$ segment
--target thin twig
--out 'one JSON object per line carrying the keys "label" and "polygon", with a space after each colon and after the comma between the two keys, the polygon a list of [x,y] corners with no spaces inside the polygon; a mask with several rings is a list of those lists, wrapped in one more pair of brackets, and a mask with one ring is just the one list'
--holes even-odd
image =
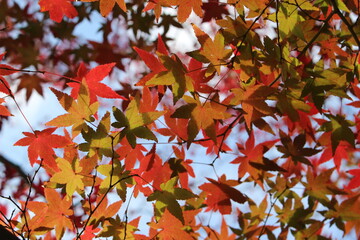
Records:
{"label": "thin twig", "polygon": [[279,194],[271,204],[263,225],[258,237],[259,240],[264,233],[265,231],[266,224],[270,216],[270,214],[274,206],[279,198],[284,194],[287,189],[288,191],[288,187],[286,186],[283,191]]}

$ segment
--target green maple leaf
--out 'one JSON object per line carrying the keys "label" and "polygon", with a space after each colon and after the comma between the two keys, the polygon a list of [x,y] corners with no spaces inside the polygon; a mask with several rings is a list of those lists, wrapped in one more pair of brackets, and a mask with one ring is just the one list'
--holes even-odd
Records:
{"label": "green maple leaf", "polygon": [[140,230],[137,227],[139,220],[139,218],[135,219],[129,223],[121,221],[121,220],[118,214],[115,218],[111,218],[104,222],[103,229],[99,235],[97,236],[102,237],[111,237],[111,239],[116,240],[131,239],[135,239],[133,233]]}
{"label": "green maple leaf", "polygon": [[304,184],[306,188],[306,192],[311,196],[321,201],[329,201],[327,197],[332,195],[339,194],[345,194],[345,192],[341,190],[336,186],[336,182],[334,182],[330,179],[332,174],[334,170],[334,168],[332,168],[327,170],[320,173],[319,175],[315,176],[309,171],[308,171],[306,176],[307,180],[307,182],[302,183]]}
{"label": "green maple leaf", "polygon": [[61,184],[65,184],[66,186],[66,195],[69,200],[72,195],[73,195],[75,191],[80,192],[80,193],[83,191],[84,187],[83,176],[79,174],[82,170],[82,169],[78,160],[75,160],[75,165],[73,168],[70,163],[70,162],[64,159],[60,158],[57,158],[59,159],[56,159],[57,165],[59,167],[60,171],[55,173],[52,177],[51,176],[50,182]]}
{"label": "green maple leaf", "polygon": [[124,166],[121,165],[119,161],[114,161],[113,165],[111,164],[101,165],[96,168],[98,172],[106,177],[101,183],[100,186],[100,193],[104,193],[108,191],[109,187],[113,187],[112,185],[116,184],[115,187],[117,191],[118,194],[125,203],[126,199],[126,196],[127,184],[133,184],[133,179],[129,176],[130,172],[131,171],[124,171]]}
{"label": "green maple leaf", "polygon": [[117,121],[111,124],[113,127],[120,128],[124,128],[121,130],[120,139],[122,139],[125,135],[132,148],[135,148],[136,144],[136,137],[151,140],[157,141],[156,137],[150,129],[145,125],[149,125],[165,113],[167,111],[158,111],[144,112],[140,112],[140,97],[139,93],[136,97],[131,100],[126,110],[125,114],[117,108],[113,107],[113,112],[114,116]]}
{"label": "green maple leaf", "polygon": [[184,219],[183,215],[182,210],[177,200],[184,200],[196,197],[198,196],[186,189],[174,187],[178,181],[178,177],[173,177],[167,182],[160,185],[161,190],[157,190],[153,193],[147,198],[148,201],[152,201],[156,200],[155,207],[155,216],[159,219],[166,209],[174,216],[178,219],[184,224]]}
{"label": "green maple leaf", "polygon": [[98,126],[96,130],[88,127],[88,131],[82,131],[82,135],[86,142],[79,145],[79,149],[82,151],[87,152],[90,157],[98,154],[99,156],[116,157],[117,155],[113,148],[114,148],[114,145],[118,143],[119,139],[118,135],[112,136],[110,134],[110,114],[108,111],[103,117]]}
{"label": "green maple leaf", "polygon": [[187,69],[183,65],[180,59],[175,55],[171,57],[160,53],[157,53],[161,62],[168,71],[163,71],[153,76],[150,80],[145,83],[149,86],[154,85],[168,85],[172,86],[172,90],[174,97],[174,102],[177,102],[184,94],[186,90],[193,91],[193,85],[192,80],[190,76],[186,75]]}
{"label": "green maple leaf", "polygon": [[321,131],[330,132],[331,130],[331,141],[333,154],[334,153],[341,140],[347,141],[349,144],[355,148],[355,137],[353,131],[349,128],[355,124],[352,121],[346,120],[344,116],[338,115],[334,116],[329,114],[324,114],[331,120],[326,122],[321,126],[319,130]]}

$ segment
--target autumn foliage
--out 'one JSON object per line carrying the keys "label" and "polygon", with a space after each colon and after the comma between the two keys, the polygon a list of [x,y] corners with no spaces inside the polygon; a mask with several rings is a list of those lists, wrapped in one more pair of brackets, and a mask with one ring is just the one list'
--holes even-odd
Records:
{"label": "autumn foliage", "polygon": [[[345,237],[360,238],[360,161],[359,157],[360,131],[360,5],[358,0],[220,0],[79,0],[52,0],[26,1],[25,5],[13,0],[2,0],[0,4],[0,93],[0,113],[3,126],[14,118],[22,119],[28,126],[28,131],[19,134],[14,147],[27,149],[29,163],[33,170],[27,177],[21,168],[1,157],[3,177],[0,187],[0,224],[20,239],[183,239],[333,239]],[[24,96],[28,102],[34,94],[44,95],[45,89],[50,89],[58,104],[43,111],[59,108],[63,113],[51,119],[43,119],[38,130],[21,110],[32,107],[18,100]],[[100,22],[98,40],[87,39],[86,32],[79,34],[76,28],[89,20]],[[180,41],[194,41],[192,50],[186,51],[174,45],[175,31],[188,31],[193,38]],[[17,178],[16,187],[9,192],[7,184]]]}

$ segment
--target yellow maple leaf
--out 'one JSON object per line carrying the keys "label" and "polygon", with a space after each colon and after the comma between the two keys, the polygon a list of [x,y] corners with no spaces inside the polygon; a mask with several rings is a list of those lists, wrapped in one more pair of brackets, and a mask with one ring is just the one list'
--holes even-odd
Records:
{"label": "yellow maple leaf", "polygon": [[75,191],[81,192],[84,189],[83,176],[79,174],[82,170],[80,166],[79,161],[75,161],[75,165],[73,170],[73,168],[70,163],[70,162],[64,159],[60,158],[59,158],[57,159],[56,160],[57,164],[60,170],[61,171],[57,172],[51,177],[50,182],[55,183],[61,184],[65,184],[66,186],[66,196],[68,199],[73,195]]}
{"label": "yellow maple leaf", "polygon": [[72,131],[73,137],[77,136],[83,129],[87,131],[87,126],[86,122],[91,122],[94,120],[92,116],[96,113],[99,106],[98,101],[90,105],[90,98],[88,88],[85,81],[83,81],[80,87],[78,100],[74,99],[69,95],[52,88],[51,89],[56,96],[62,106],[68,113],[59,116],[46,123],[47,126],[64,127],[72,126]]}

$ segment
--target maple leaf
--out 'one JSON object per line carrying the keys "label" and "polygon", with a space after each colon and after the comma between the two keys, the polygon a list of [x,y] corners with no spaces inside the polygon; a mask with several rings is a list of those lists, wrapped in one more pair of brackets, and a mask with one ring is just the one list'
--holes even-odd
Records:
{"label": "maple leaf", "polygon": [[[352,89],[350,90],[352,90],[354,95],[356,96],[355,99],[359,99],[360,97],[360,87],[356,86],[358,85],[354,83],[351,84]],[[348,105],[358,108],[360,108],[360,102],[359,100],[355,100],[347,104]]]}
{"label": "maple leaf", "polygon": [[99,102],[95,102],[92,104],[90,104],[90,100],[89,91],[85,81],[80,85],[79,93],[79,97],[77,101],[67,94],[59,91],[55,89],[51,88],[52,91],[56,96],[59,102],[62,106],[68,113],[59,116],[53,119],[46,123],[47,126],[65,127],[72,126],[72,131],[73,137],[77,136],[82,130],[87,130],[88,126],[85,122],[93,122],[94,118],[91,116],[96,114],[99,106]]}
{"label": "maple leaf", "polygon": [[134,49],[138,54],[144,62],[154,73],[155,74],[167,70],[160,61],[159,59],[152,54],[146,51],[136,47],[134,47]]}
{"label": "maple leaf", "polygon": [[[354,229],[353,226],[358,232],[359,230],[359,226],[360,212],[358,207],[359,201],[359,196],[358,194],[354,196],[351,196],[347,199],[341,202],[340,204],[336,203],[333,207],[328,210],[330,211],[325,212],[324,216],[329,219],[332,219],[332,223],[335,223],[338,228],[344,231],[345,234]],[[346,222],[346,229],[343,222]]]}
{"label": "maple leaf", "polygon": [[112,186],[114,183],[118,194],[125,203],[126,199],[126,195],[127,185],[128,184],[134,183],[133,182],[132,178],[128,175],[130,175],[130,171],[124,171],[124,167],[120,164],[121,163],[117,161],[111,164],[101,165],[97,167],[97,171],[107,177],[101,182],[100,187],[100,193],[104,193],[108,191],[109,187],[114,187]]}
{"label": "maple leaf", "polygon": [[78,97],[79,91],[81,84],[83,78],[85,78],[89,90],[90,100],[90,104],[91,104],[97,101],[97,97],[108,98],[117,98],[125,100],[127,99],[119,95],[113,90],[108,86],[100,82],[107,76],[108,76],[112,69],[116,63],[110,63],[108,64],[100,65],[92,69],[87,73],[85,74],[86,68],[82,63],[78,70],[78,76],[81,80],[76,80],[79,82],[71,82],[67,84],[73,88],[70,95],[76,99]]}
{"label": "maple leaf", "polygon": [[213,19],[221,19],[223,14],[225,15],[229,14],[227,6],[225,4],[221,4],[220,5],[219,0],[214,0],[216,1],[206,2],[208,3],[203,3],[202,8],[204,11],[204,15],[202,19],[202,22],[208,22],[212,20]]}
{"label": "maple leaf", "polygon": [[188,135],[188,147],[192,142],[198,133],[200,129],[203,129],[213,142],[217,143],[216,130],[214,120],[228,119],[231,115],[226,112],[226,107],[216,103],[209,101],[202,103],[196,95],[194,99],[188,96],[184,96],[183,98],[188,104],[182,106],[177,109],[171,116],[173,118],[190,118],[187,129]]}
{"label": "maple leaf", "polygon": [[265,196],[259,205],[258,207],[253,201],[249,201],[249,204],[251,216],[251,224],[258,224],[262,222],[267,216],[267,211],[266,213],[267,207],[267,197]]}
{"label": "maple leaf", "polygon": [[79,145],[79,150],[84,152],[88,152],[88,156],[93,156],[96,154],[100,156],[100,157],[104,156],[111,157],[118,157],[113,147],[118,143],[119,139],[119,134],[114,135],[116,136],[111,135],[110,130],[110,113],[106,112],[102,119],[97,127],[96,131],[92,128],[88,128],[88,130],[82,130],[82,136],[86,142]]}
{"label": "maple leaf", "polygon": [[168,161],[169,166],[170,164],[170,168],[173,172],[171,175],[171,177],[179,176],[179,181],[182,187],[188,189],[189,189],[188,182],[189,175],[190,176],[194,178],[195,178],[195,174],[193,169],[191,166],[192,160],[185,160],[185,154],[184,149],[182,146],[181,149],[180,149],[174,146],[173,145],[173,150],[176,157],[177,158],[170,158]]}
{"label": "maple leaf", "polygon": [[81,239],[84,240],[92,240],[97,236],[94,234],[100,231],[100,228],[95,228],[92,226],[86,226],[84,233],[81,235]]}
{"label": "maple leaf", "polygon": [[[321,45],[320,52],[319,54],[323,56],[326,59],[334,59],[338,56],[339,57],[348,57],[347,53],[338,46],[338,43],[336,38],[333,38],[317,42]],[[335,57],[335,52],[338,55],[336,56]]]}
{"label": "maple leaf", "polygon": [[153,1],[148,1],[148,2],[144,9],[143,8],[143,12],[145,12],[153,9],[155,14],[156,20],[158,20],[161,14],[162,8],[163,7],[171,7],[171,5],[175,5],[176,4],[176,0],[151,0]]}
{"label": "maple leaf", "polygon": [[[215,122],[215,130],[217,134],[216,140],[217,139],[216,145],[213,141],[201,141],[197,143],[201,145],[206,149],[206,154],[217,154],[220,152],[227,152],[232,150],[225,142],[226,138],[230,135],[230,131],[227,130],[229,126],[222,126],[221,128],[221,124],[220,121],[216,121],[218,122]],[[208,137],[205,131],[202,132],[204,139]]]}
{"label": "maple leaf", "polygon": [[139,230],[138,229],[137,227],[139,223],[140,217],[137,218],[133,220],[128,223],[121,221],[119,215],[117,215],[115,219],[111,218],[106,221],[105,221],[103,229],[99,235],[97,236],[102,237],[112,237],[112,239],[117,240],[122,240],[126,238],[127,239],[136,239],[134,233]]}
{"label": "maple leaf", "polygon": [[7,81],[1,76],[0,77],[0,92],[2,92],[8,95],[11,95],[12,94],[11,91],[10,87]]}
{"label": "maple leaf", "polygon": [[43,93],[42,85],[47,82],[43,79],[35,75],[22,74],[19,85],[18,84],[16,92],[18,92],[22,89],[25,89],[26,91],[26,100],[28,101],[32,94],[35,89],[42,97]]}
{"label": "maple leaf", "polygon": [[59,135],[52,134],[57,128],[48,128],[41,131],[36,130],[34,133],[26,132],[22,132],[26,137],[19,140],[13,145],[18,146],[28,146],[28,155],[31,166],[38,162],[38,158],[43,159],[44,163],[54,169],[58,169],[54,159],[55,152],[54,152],[53,148],[61,148],[72,143],[69,139]]}
{"label": "maple leaf", "polygon": [[144,155],[143,152],[147,151],[147,150],[143,145],[137,144],[134,149],[132,147],[125,138],[120,142],[120,146],[117,150],[116,148],[116,152],[119,156],[119,159],[125,159],[125,164],[124,162],[125,169],[130,171],[130,170],[134,169],[136,163],[138,159],[143,159]]}
{"label": "maple leaf", "polygon": [[61,171],[57,172],[51,177],[50,182],[61,184],[65,184],[66,186],[66,195],[68,199],[70,199],[74,193],[76,191],[80,193],[82,193],[84,188],[83,176],[79,174],[82,170],[79,161],[74,160],[74,167],[72,167],[71,163],[67,160],[61,158],[57,158],[56,161],[57,165],[60,170]]}
{"label": "maple leaf", "polygon": [[55,228],[56,235],[56,239],[61,239],[66,229],[73,230],[73,224],[69,217],[73,215],[73,210],[70,209],[72,201],[65,198],[62,199],[60,195],[56,190],[48,188],[44,189],[45,196],[47,203],[42,202],[32,201],[27,204],[27,208],[35,214],[34,218],[30,220],[34,229],[41,227],[45,228]]}
{"label": "maple leaf", "polygon": [[113,110],[114,116],[117,122],[112,123],[112,126],[118,128],[123,128],[120,135],[121,140],[125,135],[131,147],[135,148],[136,144],[136,137],[157,141],[156,136],[145,126],[150,124],[161,116],[166,112],[164,111],[158,111],[140,112],[140,96],[138,93],[130,102],[126,110],[125,114],[120,110],[114,107]]}
{"label": "maple leaf", "polygon": [[189,120],[187,119],[177,118],[173,118],[171,117],[172,113],[172,111],[168,110],[164,115],[165,122],[167,126],[167,128],[160,128],[156,131],[165,136],[169,136],[168,142],[173,141],[171,140],[176,139],[179,141],[183,140],[188,138],[187,131],[184,131],[184,126],[186,126],[187,125]]}
{"label": "maple leaf", "polygon": [[220,232],[217,232],[212,229],[209,228],[209,231],[207,228],[208,239],[213,240],[223,239],[234,240],[236,239],[236,235],[234,234],[229,235],[228,225],[223,217],[222,216],[222,221],[221,225]]}
{"label": "maple leaf", "polygon": [[71,1],[67,0],[50,0],[52,1],[45,0],[41,0],[39,1],[40,11],[42,12],[49,11],[50,17],[54,21],[60,23],[64,15],[70,18],[74,18],[78,15],[77,11],[73,5],[72,6]]}
{"label": "maple leaf", "polygon": [[215,68],[216,72],[220,75],[220,69],[222,65],[226,65],[228,59],[233,53],[232,49],[226,49],[224,43],[224,36],[218,30],[213,41],[205,32],[203,32],[200,28],[195,25],[193,25],[194,32],[202,48],[200,50],[196,50],[192,52],[186,53],[197,60],[201,62],[207,63],[211,63],[207,70],[211,70],[211,68]]}
{"label": "maple leaf", "polygon": [[203,16],[202,5],[202,0],[177,0],[176,5],[178,5],[178,12],[177,17],[179,22],[181,23],[185,22],[191,13],[192,11],[201,18]]}
{"label": "maple leaf", "polygon": [[[3,116],[12,116],[12,115],[8,109],[8,108],[2,105],[0,105],[0,115]],[[4,103],[6,101],[2,98],[0,98],[0,104]]]}
{"label": "maple leaf", "polygon": [[[136,178],[137,183],[136,190],[140,191],[146,196],[152,195],[152,190],[147,187],[143,187],[142,185],[152,182],[152,187],[156,189],[160,189],[160,185],[166,181],[171,178],[172,171],[171,170],[169,164],[163,164],[161,159],[156,152],[156,144],[154,144],[150,151],[146,155],[145,157],[141,158],[139,168],[134,170],[133,172],[138,174],[143,178]],[[145,179],[146,181],[142,180]]]}
{"label": "maple leaf", "polygon": [[145,84],[146,86],[161,85],[169,85],[172,87],[172,91],[174,96],[174,103],[178,101],[184,94],[187,89],[192,93],[194,88],[193,85],[193,79],[187,74],[187,70],[177,55],[168,56],[158,52],[158,55],[161,62],[166,69],[166,71],[159,72],[155,75],[151,75],[152,77]]}
{"label": "maple leaf", "polygon": [[[14,73],[19,72],[11,66],[6,64],[0,64],[0,75],[5,76],[10,75]],[[2,55],[0,55],[0,60],[2,57]]]}
{"label": "maple leaf", "polygon": [[161,190],[157,190],[153,193],[147,198],[148,201],[152,201],[156,200],[155,206],[155,215],[158,219],[162,215],[163,215],[166,209],[175,217],[184,224],[184,219],[182,210],[177,200],[184,200],[192,198],[197,197],[195,194],[183,188],[179,188],[175,187],[179,177],[174,177],[169,180],[165,182],[160,185]]}
{"label": "maple leaf", "polygon": [[160,239],[168,240],[169,239],[174,239],[174,236],[179,239],[190,240],[194,239],[185,229],[184,223],[181,221],[170,212],[170,210],[166,209],[165,210],[159,221],[156,223],[152,222],[149,224],[151,228],[156,229],[161,229],[159,230],[161,231],[156,234]]}
{"label": "maple leaf", "polygon": [[124,0],[100,0],[100,12],[103,17],[106,17],[111,11],[114,8],[115,4],[116,2],[120,8],[125,12],[126,12],[126,5]]}
{"label": "maple leaf", "polygon": [[134,47],[134,49],[138,54],[139,55],[146,65],[152,72],[143,77],[136,85],[138,85],[142,86],[143,85],[157,74],[159,73],[167,70],[164,66],[160,61],[158,57],[156,57],[148,52],[143,50],[136,47]]}
{"label": "maple leaf", "polygon": [[239,203],[244,203],[247,199],[247,197],[239,191],[232,186],[240,185],[237,180],[226,180],[226,176],[222,175],[218,181],[209,178],[205,178],[211,183],[206,183],[202,184],[199,188],[204,191],[208,193],[206,200],[207,207],[207,211],[212,210],[217,211],[218,209],[222,215],[231,213],[231,200],[235,201]]}
{"label": "maple leaf", "polygon": [[331,142],[333,154],[335,151],[339,144],[341,140],[347,141],[354,149],[355,147],[355,137],[353,131],[349,128],[354,125],[354,123],[350,121],[345,119],[345,116],[338,115],[334,116],[329,114],[324,114],[331,120],[324,123],[323,123],[319,130],[327,132],[331,132]]}
{"label": "maple leaf", "polygon": [[[178,56],[174,54],[170,56],[162,39],[160,35],[158,36],[157,57],[145,51],[135,47],[134,48],[139,55],[148,67],[150,68],[151,72],[142,78],[136,85],[141,86],[148,86],[150,87],[155,86],[170,85],[173,93],[175,97],[174,102],[178,101],[184,94],[186,89],[190,91],[194,91],[194,81],[188,73],[186,68],[181,61]],[[159,90],[159,92],[163,92],[163,90]]]}
{"label": "maple leaf", "polygon": [[348,173],[354,176],[349,182],[346,186],[345,188],[348,189],[352,189],[356,188],[360,186],[360,168],[356,168],[358,169],[352,169],[347,171],[347,173]]}
{"label": "maple leaf", "polygon": [[348,141],[341,140],[335,150],[335,152],[333,152],[332,143],[331,132],[324,132],[320,137],[318,141],[325,147],[322,152],[321,156],[318,160],[318,164],[320,164],[328,161],[332,159],[338,171],[339,171],[341,166],[341,162],[343,159],[348,160],[349,160],[351,155],[355,150],[356,149],[347,142]]}
{"label": "maple leaf", "polygon": [[213,78],[215,73],[209,76],[206,76],[206,69],[203,69],[203,63],[193,58],[191,58],[188,67],[188,71],[187,75],[191,77],[194,81],[194,91],[196,92],[209,93],[215,92],[215,90],[213,87],[209,86],[208,82]]}
{"label": "maple leaf", "polygon": [[107,219],[109,219],[119,212],[121,206],[122,206],[122,200],[108,204],[108,198],[102,198],[102,194],[96,198],[96,204],[92,205],[90,209],[89,202],[86,202],[86,204],[84,204],[84,211],[85,209],[88,213],[91,209],[95,209],[96,207],[96,211],[92,214],[90,219],[89,222],[92,226],[97,227]]}
{"label": "maple leaf", "polygon": [[312,156],[319,152],[320,152],[320,150],[309,148],[303,147],[306,143],[306,135],[304,134],[300,134],[294,138],[293,142],[290,137],[286,135],[283,131],[279,130],[281,142],[284,145],[278,145],[276,146],[279,152],[283,153],[282,158],[284,158],[291,157],[291,158],[295,163],[300,162],[311,166],[312,164],[311,163],[306,157]]}
{"label": "maple leaf", "polygon": [[345,194],[347,193],[339,189],[336,185],[330,178],[335,168],[331,168],[322,172],[318,175],[312,173],[308,170],[306,177],[307,178],[307,182],[303,182],[303,183],[306,188],[306,192],[311,196],[321,201],[328,201],[328,197],[329,195],[340,194]]}
{"label": "maple leaf", "polygon": [[[259,178],[263,169],[267,167],[266,171],[281,171],[281,168],[277,166],[274,162],[271,164],[264,162],[264,154],[279,140],[272,140],[263,142],[255,145],[255,140],[254,133],[252,132],[246,142],[244,146],[240,144],[237,144],[239,151],[245,156],[239,156],[230,163],[240,163],[238,170],[238,177],[240,178],[244,177],[247,172],[253,180],[262,186],[262,182]],[[261,167],[262,165],[266,165],[262,168]]]}
{"label": "maple leaf", "polygon": [[271,116],[273,113],[272,107],[271,109],[266,102],[268,96],[274,93],[275,89],[267,86],[261,85],[254,85],[246,89],[246,90],[239,88],[232,89],[233,94],[234,92],[234,97],[230,104],[237,105],[241,103],[242,108],[246,113],[244,116],[247,126],[251,129],[251,123],[259,119],[264,116]]}
{"label": "maple leaf", "polygon": [[[103,42],[89,41],[89,42],[92,46],[93,51],[94,53],[91,58],[91,59],[99,64],[106,64],[110,62],[115,62],[116,64],[115,66],[119,69],[125,71],[125,67],[123,63],[122,64],[122,59],[127,58],[126,53],[123,53],[123,50],[119,47],[117,43]],[[108,21],[107,24],[111,24],[111,21]]]}

